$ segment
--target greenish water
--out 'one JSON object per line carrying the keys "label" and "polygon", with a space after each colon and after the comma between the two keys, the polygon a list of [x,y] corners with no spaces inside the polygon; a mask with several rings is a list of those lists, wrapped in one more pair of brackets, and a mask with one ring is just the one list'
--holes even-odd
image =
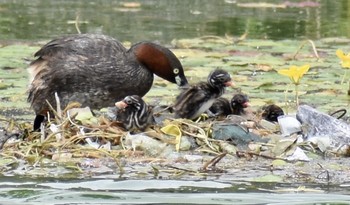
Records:
{"label": "greenish water", "polygon": [[151,180],[126,180],[104,179],[81,180],[59,181],[52,179],[42,179],[23,181],[16,179],[15,182],[9,180],[0,182],[0,204],[41,204],[49,205],[58,204],[214,204],[256,204],[289,205],[296,204],[321,205],[350,204],[350,196],[332,193],[332,187],[329,187],[328,193],[287,192],[276,193],[259,190],[260,186],[265,187],[282,186],[278,184],[253,184],[246,183],[238,184],[210,181]]}
{"label": "greenish water", "polygon": [[[292,39],[292,41],[282,41],[276,44],[292,45],[290,50],[281,47],[276,54],[284,52],[294,53],[302,40],[306,38],[315,40],[330,37],[343,37],[350,38],[350,0],[314,0],[319,6],[311,7],[266,8],[262,7],[248,8],[239,7],[237,3],[243,3],[247,1],[201,0],[159,0],[139,1],[140,5],[135,7],[124,6],[122,1],[101,0],[97,1],[79,0],[73,1],[59,0],[55,1],[43,0],[0,0],[0,66],[1,70],[0,83],[0,101],[10,110],[0,109],[0,116],[11,116],[19,119],[18,115],[26,115],[24,119],[32,119],[33,114],[25,100],[25,88],[28,81],[25,69],[27,61],[43,42],[61,35],[77,33],[74,22],[79,14],[79,27],[82,33],[101,33],[116,37],[121,40],[135,42],[143,40],[155,40],[168,45],[173,39],[192,38],[211,35],[220,36],[230,35],[238,37],[247,32],[247,39],[264,39],[281,40]],[[349,180],[340,185],[330,186],[322,184],[309,185],[324,193],[298,192],[294,189],[303,184],[271,184],[231,183],[218,180],[187,181],[177,180],[115,180],[108,176],[104,179],[62,180],[57,178],[33,179],[9,176],[0,178],[0,204],[320,204],[350,204]],[[319,78],[329,80],[331,74],[336,79],[340,79],[344,71],[335,63],[336,59],[328,52],[327,64],[322,66],[318,61]],[[243,45],[244,49],[259,52],[276,47],[272,41],[253,42],[253,45]],[[203,63],[215,65],[216,61],[205,56],[206,61],[193,63],[185,59],[181,61],[186,67],[203,69]],[[336,93],[339,107],[346,105],[347,96]],[[331,47],[333,52],[337,46],[331,41],[325,46],[324,42],[317,45],[323,52],[325,48]],[[254,77],[255,67],[239,68],[248,72],[240,74]],[[279,98],[283,100],[283,90],[272,87],[269,91],[279,92]],[[267,96],[258,89],[250,94]],[[273,61],[262,59],[263,64],[274,65]],[[18,107],[27,108],[27,112],[15,112]],[[35,42],[35,45],[26,46],[18,42]],[[281,188],[295,188],[284,192],[276,192]],[[276,5],[285,1],[265,1]],[[333,93],[324,92],[323,96],[332,97]],[[286,63],[277,61],[276,65],[282,67]],[[340,44],[343,49],[348,45],[347,41]],[[243,85],[254,82],[238,82],[245,89]],[[326,97],[321,97],[320,101],[329,101]],[[336,89],[346,91],[338,84]],[[333,72],[323,71],[331,67]],[[264,42],[269,45],[263,47]]]}
{"label": "greenish water", "polygon": [[[187,1],[179,0],[118,1],[102,0],[89,1],[85,0],[68,1],[64,0],[15,0],[0,0],[0,39],[25,40],[50,39],[54,37],[66,34],[76,33],[74,22],[78,13],[80,22],[80,30],[84,33],[104,33],[118,38],[123,41],[157,40],[163,43],[168,42],[175,38],[191,38],[206,35],[216,35],[221,36],[228,35],[239,36],[248,31],[248,38],[286,39],[305,38],[315,39],[341,36],[350,37],[349,11],[350,1],[346,0],[315,0],[315,5],[309,5],[302,1],[289,1],[298,4],[284,8],[267,8],[258,4],[253,8],[246,8],[239,5],[247,1],[231,0],[191,0]],[[268,0],[266,1],[249,1],[250,2],[266,2],[272,4],[287,4],[288,1]],[[124,6],[124,2],[140,2],[138,7]]]}

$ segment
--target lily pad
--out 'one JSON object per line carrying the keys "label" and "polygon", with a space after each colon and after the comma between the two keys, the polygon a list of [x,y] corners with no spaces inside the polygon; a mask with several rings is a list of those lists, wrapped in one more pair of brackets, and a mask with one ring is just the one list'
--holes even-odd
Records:
{"label": "lily pad", "polygon": [[259,177],[251,179],[248,181],[255,182],[264,182],[269,183],[273,182],[277,183],[279,182],[283,182],[283,178],[280,176],[271,174],[267,174],[269,175],[266,175]]}
{"label": "lily pad", "polygon": [[284,160],[279,159],[272,161],[273,168],[274,167],[282,167],[286,165],[288,163]]}

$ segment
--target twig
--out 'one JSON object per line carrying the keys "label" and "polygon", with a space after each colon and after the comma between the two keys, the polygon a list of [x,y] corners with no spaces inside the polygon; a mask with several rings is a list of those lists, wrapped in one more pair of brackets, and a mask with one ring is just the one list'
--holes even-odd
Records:
{"label": "twig", "polygon": [[75,27],[79,35],[80,33],[81,35],[81,32],[79,28],[79,18],[80,14],[78,11],[76,14],[75,25]]}
{"label": "twig", "polygon": [[323,167],[320,163],[317,163],[318,166],[323,170],[325,171],[322,171],[319,175],[318,173],[317,178],[320,178],[320,175],[324,173],[326,173],[326,179],[328,184],[330,181],[330,177],[331,179],[329,171]]}
{"label": "twig", "polygon": [[206,35],[208,36],[203,36],[199,38],[204,40],[213,39],[221,40],[223,42],[221,43],[228,44],[232,44],[232,43],[231,41],[221,37],[212,35]]}
{"label": "twig", "polygon": [[218,155],[209,161],[204,164],[202,168],[202,170],[207,170],[210,164],[211,167],[215,167],[216,164],[227,155],[227,152],[223,152],[225,153],[222,153]]}
{"label": "twig", "polygon": [[[71,118],[70,113],[71,112],[67,111],[67,117],[70,123],[78,128],[78,129],[82,128],[87,129],[91,129],[85,126],[79,125],[74,122],[73,121]],[[83,135],[85,135],[84,133]]]}
{"label": "twig", "polygon": [[174,120],[186,125],[197,129],[199,133],[199,135],[193,134],[184,130],[180,130],[184,133],[191,136],[202,139],[205,141],[206,145],[207,145],[213,150],[217,151],[212,145],[210,142],[211,141],[218,141],[213,139],[208,138],[208,136],[203,129],[198,126],[188,123],[175,119]]}
{"label": "twig", "polygon": [[171,106],[168,106],[164,108],[163,109],[158,111],[159,112],[154,112],[154,115],[157,115],[167,110],[170,110],[171,108]]}
{"label": "twig", "polygon": [[43,123],[41,123],[40,126],[40,141],[43,142],[45,140],[46,136],[46,125]]}
{"label": "twig", "polygon": [[313,41],[311,40],[306,40],[305,42],[304,40],[296,52],[293,57],[294,61],[296,58],[296,57],[301,50],[305,45],[305,44],[309,42],[311,45],[314,53],[318,61],[320,57],[319,56],[315,45]]}
{"label": "twig", "polygon": [[62,118],[62,113],[60,100],[58,96],[57,92],[55,92],[55,96],[56,104],[57,114],[60,119]]}
{"label": "twig", "polygon": [[[48,105],[51,111],[54,115],[55,116],[57,116],[55,117],[60,119],[60,115],[59,117],[57,112],[58,111],[56,111],[48,100],[46,100],[46,102]],[[50,113],[51,112],[47,112],[48,114],[48,121],[51,119],[49,115]]]}
{"label": "twig", "polygon": [[287,161],[291,161],[280,157],[275,157],[259,153],[252,152],[248,151],[237,151],[236,154],[237,156],[241,156],[246,154],[251,155],[263,157],[268,159],[272,159],[274,160],[279,159]]}
{"label": "twig", "polygon": [[170,165],[165,165],[165,167],[166,167],[179,170],[188,172],[197,173],[197,171],[183,168],[177,167]]}

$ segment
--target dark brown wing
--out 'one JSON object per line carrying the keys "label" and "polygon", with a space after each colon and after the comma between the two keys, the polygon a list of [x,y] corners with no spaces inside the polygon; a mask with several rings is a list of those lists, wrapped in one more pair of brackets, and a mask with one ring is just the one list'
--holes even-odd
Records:
{"label": "dark brown wing", "polygon": [[[121,99],[127,95],[136,94],[142,96],[149,90],[136,88],[141,87],[151,87],[153,76],[150,72],[139,69],[137,74],[133,73],[139,65],[133,61],[134,57],[128,54],[124,46],[116,40],[110,37],[102,35],[85,34],[66,37],[54,40],[42,47],[34,56],[39,57],[32,63],[28,69],[32,76],[32,81],[29,90],[28,100],[37,114],[47,110],[46,100],[50,102],[55,108],[55,102],[54,95],[56,91],[60,98],[62,106],[66,106],[69,101],[79,101],[84,106],[89,106],[92,108],[97,108],[113,106],[114,102]],[[138,81],[130,82],[130,76],[136,78],[143,75],[147,76],[150,81],[144,82]],[[135,90],[135,93],[130,92]]]}
{"label": "dark brown wing", "polygon": [[51,41],[45,45],[38,51],[36,52],[34,56],[40,58],[44,59],[61,57],[65,57],[68,55],[79,55],[87,57],[91,56],[96,57],[108,58],[108,56],[112,56],[109,54],[124,52],[127,50],[120,42],[115,39],[108,36],[103,35],[87,34],[80,34],[78,35],[74,35],[56,39]]}
{"label": "dark brown wing", "polygon": [[202,87],[203,85],[199,84],[201,85],[195,85],[184,91],[178,96],[174,105],[174,108],[176,117],[185,118],[191,119],[193,116],[198,110],[202,103],[206,101],[208,99],[208,95]]}

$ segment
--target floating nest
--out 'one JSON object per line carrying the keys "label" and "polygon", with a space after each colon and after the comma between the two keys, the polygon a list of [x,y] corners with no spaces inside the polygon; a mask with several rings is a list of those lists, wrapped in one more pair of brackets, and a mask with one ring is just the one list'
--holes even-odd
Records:
{"label": "floating nest", "polygon": [[[248,150],[250,154],[256,154],[260,155],[262,150],[276,146],[270,143],[278,132],[276,124],[271,123],[270,130],[263,128],[255,123],[249,123],[242,117],[236,116],[220,121],[210,119],[194,121],[183,119],[176,119],[170,118],[163,120],[161,124],[153,125],[144,132],[129,132],[122,128],[121,123],[116,121],[110,120],[103,112],[98,116],[94,116],[89,108],[81,108],[76,104],[70,104],[64,111],[60,112],[54,111],[55,116],[52,118],[42,127],[40,132],[31,132],[32,125],[28,123],[18,123],[13,120],[1,120],[7,124],[3,129],[2,138],[2,156],[26,158],[29,156],[46,157],[51,158],[60,153],[71,153],[73,157],[87,157],[98,158],[107,156],[118,157],[132,151],[138,151],[138,147],[131,146],[130,142],[126,145],[126,139],[138,135],[143,135],[163,143],[174,147],[174,151],[196,151],[209,153],[217,155],[225,153],[234,154],[240,153]],[[189,143],[182,146],[182,142],[185,137],[188,139]],[[242,136],[231,136],[236,134]],[[162,112],[156,115],[161,116]],[[269,157],[278,157],[272,155]]]}
{"label": "floating nest", "polygon": [[[13,120],[2,119],[2,129],[0,135],[2,148],[1,152],[0,169],[3,172],[36,167],[60,166],[85,174],[83,167],[90,166],[100,166],[95,164],[91,165],[87,160],[96,160],[99,164],[104,163],[111,164],[122,172],[125,166],[125,161],[142,162],[162,162],[175,163],[180,160],[184,160],[183,156],[188,155],[205,156],[206,160],[202,161],[200,167],[195,171],[180,167],[175,169],[192,173],[197,172],[225,172],[215,166],[223,159],[229,157],[250,160],[254,158],[262,158],[270,160],[279,160],[284,162],[309,161],[311,154],[320,158],[324,155],[317,146],[310,143],[297,141],[300,136],[294,134],[287,138],[282,138],[277,124],[262,120],[248,121],[243,117],[233,115],[223,119],[200,118],[196,121],[184,119],[174,119],[164,110],[155,114],[158,123],[151,126],[142,132],[125,130],[120,122],[111,120],[106,110],[93,115],[89,108],[80,108],[80,104],[72,103],[63,110],[57,109],[51,112],[55,115],[42,125],[40,132],[33,132],[31,123],[19,123]],[[158,173],[158,169],[153,167],[154,171]],[[177,153],[175,158],[172,153]],[[260,119],[257,115],[255,119]]]}

